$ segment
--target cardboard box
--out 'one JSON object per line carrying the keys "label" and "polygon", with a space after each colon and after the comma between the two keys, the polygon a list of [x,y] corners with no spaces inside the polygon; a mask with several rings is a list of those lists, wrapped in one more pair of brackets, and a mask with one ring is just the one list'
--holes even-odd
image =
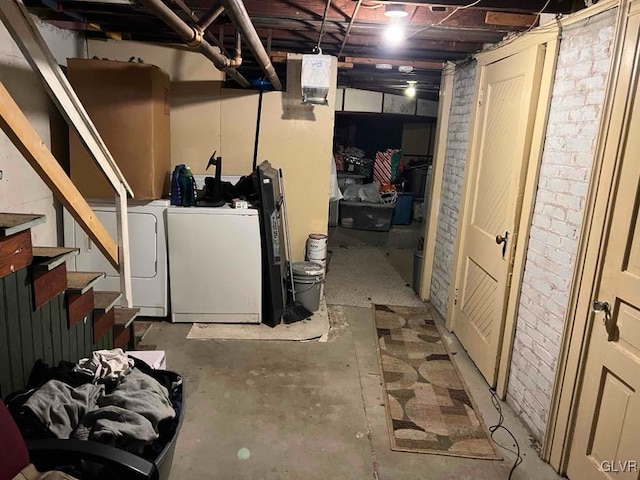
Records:
{"label": "cardboard box", "polygon": [[[169,179],[171,167],[170,154],[170,80],[166,73],[154,65],[102,60],[68,59],[68,75],[70,82],[134,193],[136,200],[151,200],[158,199],[169,193]],[[70,130],[70,167],[71,179],[86,198],[113,199],[114,193],[107,181],[73,130]]]}

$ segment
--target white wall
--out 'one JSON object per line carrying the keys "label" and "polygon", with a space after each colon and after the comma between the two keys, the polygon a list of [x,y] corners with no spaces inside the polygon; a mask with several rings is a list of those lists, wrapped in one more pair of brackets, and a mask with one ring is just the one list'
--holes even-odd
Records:
{"label": "white wall", "polygon": [[[33,229],[33,244],[44,246],[57,245],[57,223],[59,210],[51,192],[9,140],[4,133],[0,131],[0,169],[2,176],[0,183],[0,211],[6,212],[38,213],[47,215],[47,222]],[[0,80],[23,111],[46,145],[51,148],[50,119],[50,112],[54,107],[37,76],[33,72],[2,23],[0,23]],[[59,63],[65,65],[67,57],[85,56],[83,42],[75,34],[57,28],[36,20],[40,31]]]}
{"label": "white wall", "polygon": [[454,261],[454,253],[463,181],[464,169],[466,158],[476,70],[476,64],[473,63],[455,70],[452,102],[449,120],[447,143],[436,240],[430,296],[431,303],[441,315],[446,316],[449,291],[452,280]]}
{"label": "white wall", "polygon": [[527,424],[536,438],[540,441],[545,431],[571,283],[592,164],[594,160],[595,144],[610,62],[616,11],[612,10],[563,30],[544,149],[525,266],[508,389],[507,401]]}

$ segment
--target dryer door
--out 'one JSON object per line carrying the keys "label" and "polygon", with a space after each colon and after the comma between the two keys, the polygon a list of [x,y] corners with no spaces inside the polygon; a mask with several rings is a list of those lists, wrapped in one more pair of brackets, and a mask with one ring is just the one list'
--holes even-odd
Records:
{"label": "dryer door", "polygon": [[[130,241],[131,262],[132,278],[154,278],[157,274],[157,220],[155,215],[135,212],[129,212],[128,217]],[[119,277],[118,272],[112,267],[89,237],[80,229],[76,227],[76,245],[80,250],[80,254],[77,258],[76,266],[79,271],[104,271],[108,277]],[[96,209],[96,215],[113,238],[117,239],[116,215],[114,210],[106,210]]]}

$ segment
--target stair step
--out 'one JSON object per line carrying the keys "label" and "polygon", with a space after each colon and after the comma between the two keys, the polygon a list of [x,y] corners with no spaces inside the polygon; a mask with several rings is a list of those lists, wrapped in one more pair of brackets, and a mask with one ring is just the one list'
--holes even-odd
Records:
{"label": "stair step", "polygon": [[139,308],[115,308],[115,324],[124,328],[128,327],[134,320],[137,316],[140,310]]}
{"label": "stair step", "polygon": [[66,261],[71,257],[79,253],[79,248],[51,247],[32,247],[33,255],[33,261],[32,265],[35,269],[48,271],[52,270]]}
{"label": "stair step", "polygon": [[94,299],[95,291],[91,288],[83,293],[78,293],[71,291],[67,291],[67,311],[68,327],[71,328],[77,323],[85,318],[94,308],[95,299]]}
{"label": "stair step", "polygon": [[136,344],[144,339],[144,338],[148,333],[151,329],[153,325],[153,322],[145,321],[134,321],[134,333]]}
{"label": "stair step", "polygon": [[132,330],[131,326],[127,327],[124,327],[116,325],[114,327],[114,337],[113,344],[114,348],[121,348],[125,350],[128,348],[130,342],[131,336],[131,330]]}
{"label": "stair step", "polygon": [[107,291],[103,292],[94,292],[94,308],[98,310],[108,311],[114,307],[122,297],[122,293],[113,291]]}
{"label": "stair step", "polygon": [[0,213],[0,236],[9,236],[18,233],[36,226],[45,222],[47,218],[43,215],[8,213]]}
{"label": "stair step", "polygon": [[67,290],[76,293],[83,294],[95,285],[101,278],[105,277],[105,272],[67,272]]}
{"label": "stair step", "polygon": [[94,343],[96,344],[114,327],[115,321],[115,314],[114,316],[115,308],[105,312],[99,310],[94,313],[93,319],[94,339]]}
{"label": "stair step", "polygon": [[37,309],[64,292],[67,287],[67,277],[66,264],[63,263],[50,270],[36,269],[32,275],[32,285],[34,308]]}
{"label": "stair step", "polygon": [[18,232],[8,236],[0,236],[0,278],[7,276],[30,265],[32,261],[32,250],[31,233],[29,229],[25,231]]}

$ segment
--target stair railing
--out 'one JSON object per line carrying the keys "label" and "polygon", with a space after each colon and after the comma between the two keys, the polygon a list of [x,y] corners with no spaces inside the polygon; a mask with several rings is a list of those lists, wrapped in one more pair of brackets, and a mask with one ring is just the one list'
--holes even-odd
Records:
{"label": "stair railing", "polygon": [[[75,130],[93,160],[114,190],[118,231],[117,248],[113,248],[114,242],[87,203],[79,202],[77,196],[82,197],[63,171],[63,173],[73,189],[53,171],[34,166],[31,160],[43,160],[48,156],[42,152],[34,157],[33,152],[39,149],[32,145],[26,150],[20,141],[16,145],[23,154],[28,153],[28,160],[62,203],[67,207],[74,218],[92,239],[108,260],[119,271],[123,298],[123,306],[132,307],[131,272],[128,224],[127,195],[134,196],[133,192],[53,55],[21,0],[1,0],[0,5],[0,18],[32,68],[42,81],[49,95],[71,128]],[[5,118],[1,124],[13,133],[9,136],[14,142],[22,136],[15,134]],[[60,182],[66,186],[64,191],[51,186]],[[33,135],[26,135],[33,141]],[[6,100],[7,94],[0,102]]]}

